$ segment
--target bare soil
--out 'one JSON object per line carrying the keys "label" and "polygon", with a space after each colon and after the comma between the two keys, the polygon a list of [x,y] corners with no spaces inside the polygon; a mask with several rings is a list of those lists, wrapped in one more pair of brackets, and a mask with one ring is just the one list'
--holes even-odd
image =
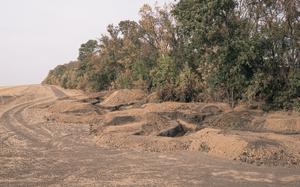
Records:
{"label": "bare soil", "polygon": [[[235,160],[251,164],[260,165],[295,167],[299,167],[300,161],[300,115],[296,113],[281,112],[267,113],[259,110],[241,109],[231,109],[227,104],[221,103],[186,103],[166,102],[164,103],[147,103],[143,105],[134,107],[130,106],[107,112],[97,117],[98,123],[91,125],[91,131],[97,135],[97,140],[98,144],[104,146],[156,152],[185,151],[202,151],[214,156],[226,159]],[[112,93],[109,97],[112,101],[117,94]],[[118,90],[118,98],[122,96]],[[135,99],[134,102],[140,102]]]}
{"label": "bare soil", "polygon": [[[89,94],[76,90],[65,90],[58,87],[50,86],[33,85],[0,89],[0,186],[150,186],[300,186],[300,180],[300,118],[297,113],[282,112],[266,113],[258,110],[240,109],[232,109],[225,103],[177,103],[173,102],[159,103],[148,103],[156,99],[150,99],[142,90],[119,90],[113,93],[108,92]],[[156,98],[152,93],[151,98]]]}

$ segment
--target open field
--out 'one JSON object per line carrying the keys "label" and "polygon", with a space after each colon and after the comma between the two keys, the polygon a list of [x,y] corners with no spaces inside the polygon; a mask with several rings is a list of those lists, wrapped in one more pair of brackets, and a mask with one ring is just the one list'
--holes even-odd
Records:
{"label": "open field", "polygon": [[281,112],[267,114],[261,111],[238,108],[234,110],[222,103],[158,103],[152,98],[137,90],[131,91],[123,90],[112,93],[104,93],[88,94],[75,90],[65,90],[58,87],[50,86],[33,85],[0,89],[0,186],[142,186],[300,186],[300,180],[300,122],[298,114]]}

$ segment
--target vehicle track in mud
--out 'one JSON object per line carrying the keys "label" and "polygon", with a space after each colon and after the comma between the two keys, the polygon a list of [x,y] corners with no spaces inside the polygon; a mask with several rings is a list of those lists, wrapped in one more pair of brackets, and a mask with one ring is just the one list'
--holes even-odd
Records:
{"label": "vehicle track in mud", "polygon": [[[0,186],[6,187],[13,186],[300,186],[300,170],[295,168],[282,168],[258,167],[220,159],[211,157],[205,154],[196,152],[154,153],[125,150],[118,150],[111,148],[103,148],[96,145],[92,136],[89,135],[89,124],[64,124],[48,121],[33,123],[24,115],[25,111],[29,112],[39,104],[56,101],[55,100],[69,95],[57,87],[37,86],[33,87],[29,86],[22,96],[31,95],[29,99],[21,100],[12,106],[0,106],[4,112],[0,113]],[[39,114],[32,113],[32,118]],[[42,93],[46,94],[41,98]]]}

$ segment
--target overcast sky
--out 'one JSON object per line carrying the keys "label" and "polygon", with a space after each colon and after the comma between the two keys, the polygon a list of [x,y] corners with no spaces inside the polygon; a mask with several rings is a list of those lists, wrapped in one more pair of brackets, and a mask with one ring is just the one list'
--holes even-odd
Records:
{"label": "overcast sky", "polygon": [[[105,31],[107,25],[112,23],[117,24],[119,21],[128,19],[137,21],[139,8],[146,3],[154,5],[157,0],[0,0],[0,86],[10,85],[33,84],[40,83],[46,76],[49,70],[59,64],[63,64],[77,58],[78,50],[81,44],[85,42],[89,39],[95,39],[100,37]],[[161,5],[172,2],[174,0],[158,0],[157,2]]]}

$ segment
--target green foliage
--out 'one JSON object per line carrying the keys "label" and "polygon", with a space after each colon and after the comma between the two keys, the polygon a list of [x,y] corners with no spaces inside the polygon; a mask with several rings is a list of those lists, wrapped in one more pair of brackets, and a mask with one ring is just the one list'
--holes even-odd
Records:
{"label": "green foliage", "polygon": [[[247,39],[247,33],[243,33],[246,25],[244,21],[236,16],[235,12],[236,4],[235,0],[229,0],[215,1],[211,0],[201,1],[193,1],[181,0],[176,6],[174,13],[182,25],[182,30],[187,34],[191,41],[190,43],[190,47],[195,55],[199,59],[198,64],[211,64],[214,68],[214,72],[211,72],[207,80],[208,86],[212,88],[218,92],[225,91],[224,96],[233,106],[238,99],[241,99],[244,87],[247,85],[249,69],[247,53],[245,54],[248,42],[245,38]],[[221,95],[221,100],[223,99]]]}
{"label": "green foliage", "polygon": [[176,96],[177,100],[185,102],[198,101],[198,95],[203,91],[202,89],[202,85],[198,75],[193,72],[191,68],[187,65],[185,65],[185,66],[181,72],[180,73],[178,78],[176,92]]}
{"label": "green foliage", "polygon": [[60,85],[65,88],[74,88],[92,91],[96,91],[113,88],[139,88],[149,91],[157,91],[161,99],[186,102],[212,100],[217,101],[225,101],[234,106],[240,102],[257,103],[263,103],[265,110],[284,109],[300,110],[300,35],[299,12],[296,7],[300,5],[296,0],[282,1],[262,1],[252,0],[248,1],[230,0],[181,0],[172,7],[152,7],[145,4],[140,11],[140,20],[136,21],[125,20],[116,25],[108,25],[107,30],[108,35],[102,35],[98,41],[92,39],[81,45],[77,61],[61,65],[50,71],[48,76],[43,83]]}
{"label": "green foliage", "polygon": [[167,56],[163,55],[158,59],[157,66],[151,71],[151,75],[153,78],[153,86],[156,87],[162,87],[166,84],[175,84],[178,72],[178,70],[175,64],[170,56]]}
{"label": "green foliage", "polygon": [[88,62],[91,57],[93,56],[96,51],[98,47],[98,42],[95,40],[90,40],[86,42],[87,43],[82,44],[79,50],[79,53],[78,60],[82,62]]}
{"label": "green foliage", "polygon": [[178,70],[173,60],[170,56],[163,55],[158,59],[156,67],[152,70],[150,74],[152,78],[152,85],[158,92],[159,97],[163,100],[176,100],[176,81],[178,73]]}
{"label": "green foliage", "polygon": [[293,7],[298,3],[293,0],[288,2],[282,1],[259,1],[253,0],[249,1],[225,0],[205,0],[201,1],[187,0],[181,0],[174,8],[173,13],[177,19],[180,32],[184,39],[186,46],[185,56],[189,57],[190,63],[197,64],[207,90],[213,90],[219,94],[218,100],[226,100],[234,106],[238,101],[245,100],[249,102],[264,101],[266,108],[278,109],[281,108],[291,109],[299,98],[295,92],[299,84],[296,79],[290,79],[289,71],[295,71],[299,65],[299,45],[299,32],[295,32],[299,26],[299,20],[296,15],[297,10]]}
{"label": "green foliage", "polygon": [[134,80],[148,80],[150,79],[150,75],[149,75],[151,68],[151,66],[147,65],[147,62],[139,60],[135,62],[132,66],[132,75],[131,73],[130,77],[131,75]]}
{"label": "green foliage", "polygon": [[90,76],[89,81],[90,85],[87,88],[90,90],[100,91],[103,90],[108,89],[113,79],[114,81],[115,77],[115,72],[114,72],[107,68],[103,69],[101,69],[101,71],[95,73]]}
{"label": "green foliage", "polygon": [[129,72],[124,72],[126,73],[121,73],[116,80],[116,85],[115,85],[117,89],[129,89],[133,87],[133,78],[131,73]]}

